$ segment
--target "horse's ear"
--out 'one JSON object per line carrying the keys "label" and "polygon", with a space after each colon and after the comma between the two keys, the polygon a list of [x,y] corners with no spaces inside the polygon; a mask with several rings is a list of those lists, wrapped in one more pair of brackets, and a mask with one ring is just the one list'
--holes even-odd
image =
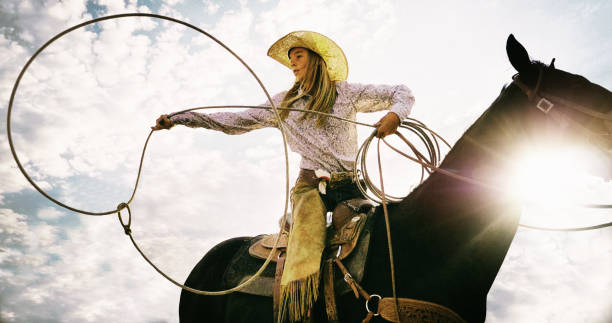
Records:
{"label": "horse's ear", "polygon": [[511,64],[519,74],[524,81],[528,83],[534,82],[537,76],[538,70],[531,61],[528,54],[526,50],[515,38],[511,33],[507,40],[506,49],[509,60]]}

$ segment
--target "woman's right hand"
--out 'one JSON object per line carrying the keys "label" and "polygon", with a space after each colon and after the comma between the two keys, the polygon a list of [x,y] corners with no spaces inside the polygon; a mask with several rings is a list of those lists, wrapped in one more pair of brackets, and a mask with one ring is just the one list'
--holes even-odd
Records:
{"label": "woman's right hand", "polygon": [[174,125],[170,119],[169,120],[168,115],[164,114],[163,113],[156,121],[156,125],[150,128],[154,131],[165,129],[169,129],[173,127]]}

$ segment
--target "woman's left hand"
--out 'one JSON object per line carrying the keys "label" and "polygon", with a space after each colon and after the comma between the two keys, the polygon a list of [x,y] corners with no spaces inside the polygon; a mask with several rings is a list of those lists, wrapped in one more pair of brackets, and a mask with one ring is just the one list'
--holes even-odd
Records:
{"label": "woman's left hand", "polygon": [[383,138],[388,135],[395,133],[400,123],[400,119],[397,114],[393,112],[389,112],[374,125],[378,129],[376,137]]}
{"label": "woman's left hand", "polygon": [[174,126],[172,122],[166,114],[162,114],[156,121],[156,125],[151,127],[152,130],[155,131],[159,130],[166,129],[168,130]]}

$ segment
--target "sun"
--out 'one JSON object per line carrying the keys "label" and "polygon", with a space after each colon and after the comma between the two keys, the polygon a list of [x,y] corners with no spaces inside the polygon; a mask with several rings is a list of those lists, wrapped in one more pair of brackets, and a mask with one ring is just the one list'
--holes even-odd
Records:
{"label": "sun", "polygon": [[540,149],[527,153],[523,153],[513,164],[513,168],[511,172],[509,188],[513,195],[517,196],[523,203],[547,203],[552,202],[567,201],[567,198],[573,198],[567,188],[574,187],[579,181],[579,177],[576,167],[584,163],[580,154],[572,152],[548,149]]}
{"label": "sun", "polygon": [[533,147],[519,151],[512,160],[512,166],[507,178],[506,185],[508,192],[522,203],[523,211],[522,221],[547,225],[555,224],[555,226],[564,224],[571,225],[593,221],[579,216],[585,213],[583,205],[591,203],[602,203],[597,200],[597,191],[604,192],[606,181],[592,173],[600,166],[601,159],[596,152],[577,146],[566,147],[550,145]]}

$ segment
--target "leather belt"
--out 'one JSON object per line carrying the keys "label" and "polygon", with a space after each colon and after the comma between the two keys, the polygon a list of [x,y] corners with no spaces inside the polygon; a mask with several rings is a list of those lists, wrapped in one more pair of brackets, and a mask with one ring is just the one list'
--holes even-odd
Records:
{"label": "leather belt", "polygon": [[[328,179],[331,188],[336,188],[353,182],[353,172],[348,171],[346,172],[336,172],[328,174],[330,178],[322,177]],[[321,178],[317,176],[315,170],[305,169],[300,169],[298,177],[298,181],[302,181],[306,183],[311,186],[317,186],[321,180]]]}
{"label": "leather belt", "polygon": [[297,181],[302,181],[306,183],[310,186],[317,187],[317,186],[320,181],[320,179],[315,175],[315,171],[314,170],[306,169],[300,169],[300,170]]}

